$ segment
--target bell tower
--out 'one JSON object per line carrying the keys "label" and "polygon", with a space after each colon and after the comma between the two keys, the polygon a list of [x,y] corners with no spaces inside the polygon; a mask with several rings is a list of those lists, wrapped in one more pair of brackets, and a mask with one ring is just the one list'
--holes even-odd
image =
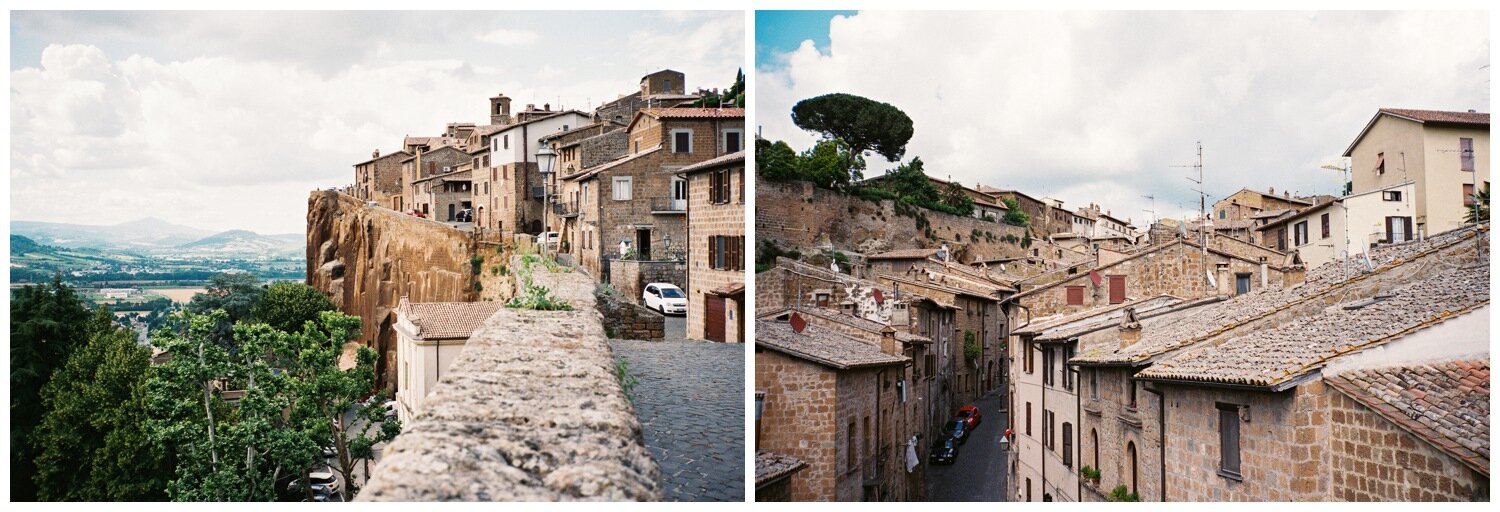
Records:
{"label": "bell tower", "polygon": [[495,125],[506,125],[511,124],[510,108],[511,99],[500,92],[496,96],[489,98],[490,104],[490,124]]}

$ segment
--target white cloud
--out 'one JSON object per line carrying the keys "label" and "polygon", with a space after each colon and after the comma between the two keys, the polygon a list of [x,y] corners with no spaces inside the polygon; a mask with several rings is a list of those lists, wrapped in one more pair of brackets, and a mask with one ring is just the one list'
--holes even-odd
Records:
{"label": "white cloud", "polygon": [[[1199,207],[1188,176],[1195,156],[1194,141],[1203,141],[1209,203],[1242,187],[1333,193],[1338,187],[1337,173],[1316,168],[1322,160],[1340,153],[1378,107],[1487,110],[1488,27],[1486,17],[1469,13],[1239,13],[865,12],[831,21],[829,48],[817,49],[808,43],[785,55],[785,65],[758,71],[756,117],[766,135],[805,149],[817,137],[795,127],[788,113],[797,100],[832,92],[857,94],[896,105],[914,119],[915,133],[905,156],[921,156],[929,173],[1062,198],[1071,207],[1095,202],[1121,216],[1143,219],[1154,195],[1159,215],[1178,217]],[[890,165],[877,159],[870,164],[873,174]]]}
{"label": "white cloud", "polygon": [[[502,91],[518,102],[582,108],[636,89],[640,76],[654,70],[634,59],[626,41],[637,32],[713,45],[718,40],[695,25],[661,29],[650,15],[599,14],[570,26],[571,14],[536,25],[561,27],[554,33],[538,28],[538,42],[549,44],[549,53],[500,52],[471,40],[413,45],[375,33],[359,35],[371,50],[366,56],[342,60],[320,55],[297,61],[244,48],[232,49],[218,38],[201,41],[202,55],[182,56],[173,36],[153,36],[155,13],[138,13],[105,20],[118,25],[111,32],[93,24],[69,25],[65,17],[48,16],[41,36],[25,14],[15,21],[23,38],[38,38],[38,55],[13,56],[11,79],[11,217],[15,219],[109,225],[149,215],[205,229],[249,229],[264,233],[298,232],[304,229],[308,191],[351,183],[353,166],[377,148],[386,153],[398,149],[402,136],[439,133],[447,122],[488,123],[487,98]],[[729,85],[736,66],[726,67],[719,57],[742,53],[743,25],[740,13],[723,14],[739,24],[717,24],[734,47],[681,56],[665,66],[687,73],[690,87]],[[283,48],[324,37],[313,22],[290,23],[305,33],[271,23],[297,14],[283,14],[283,18],[251,20],[287,40],[274,43]],[[104,39],[98,44],[69,44],[56,41],[88,41],[96,33],[133,33],[130,43]],[[475,14],[457,14],[429,19],[456,25]],[[251,38],[242,27],[223,36],[236,42]],[[614,32],[591,30],[589,23],[619,28]],[[404,18],[382,18],[387,24]]]}
{"label": "white cloud", "polygon": [[489,31],[478,36],[478,40],[483,42],[505,46],[520,46],[529,45],[539,40],[540,36],[537,32],[519,29],[510,29],[500,28]]}

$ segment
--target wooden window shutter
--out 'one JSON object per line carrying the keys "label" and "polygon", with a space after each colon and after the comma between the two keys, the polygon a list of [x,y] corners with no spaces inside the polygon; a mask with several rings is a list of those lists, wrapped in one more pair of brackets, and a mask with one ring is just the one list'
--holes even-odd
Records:
{"label": "wooden window shutter", "polygon": [[740,204],[744,204],[744,179],[745,173],[743,168],[736,173],[738,189],[738,201]]}
{"label": "wooden window shutter", "polygon": [[1073,449],[1073,439],[1072,424],[1064,422],[1062,428],[1063,452],[1062,450],[1063,464],[1067,467],[1072,467],[1073,463],[1073,459],[1072,455]]}
{"label": "wooden window shutter", "polygon": [[1084,287],[1080,286],[1070,286],[1066,288],[1066,305],[1083,305],[1084,301]]}
{"label": "wooden window shutter", "polygon": [[1401,217],[1404,224],[1404,240],[1409,241],[1413,239],[1412,217]]}
{"label": "wooden window shutter", "polygon": [[1240,470],[1239,414],[1237,406],[1230,404],[1219,404],[1219,426],[1221,442],[1221,451],[1220,470],[1238,475]]}
{"label": "wooden window shutter", "polygon": [[708,264],[709,268],[713,269],[717,268],[715,264],[717,253],[715,244],[717,237],[715,236],[707,236],[708,254]]}
{"label": "wooden window shutter", "polygon": [[1473,138],[1460,138],[1461,171],[1475,171],[1475,163],[1473,145]]}
{"label": "wooden window shutter", "polygon": [[710,203],[718,203],[718,183],[719,177],[717,173],[710,173],[709,195]]}

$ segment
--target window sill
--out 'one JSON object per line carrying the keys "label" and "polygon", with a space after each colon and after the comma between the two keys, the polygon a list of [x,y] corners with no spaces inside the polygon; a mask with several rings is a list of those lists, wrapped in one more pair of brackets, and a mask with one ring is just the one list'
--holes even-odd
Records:
{"label": "window sill", "polygon": [[1237,473],[1223,469],[1222,468],[1217,470],[1217,475],[1224,478],[1238,482],[1243,482],[1243,476]]}

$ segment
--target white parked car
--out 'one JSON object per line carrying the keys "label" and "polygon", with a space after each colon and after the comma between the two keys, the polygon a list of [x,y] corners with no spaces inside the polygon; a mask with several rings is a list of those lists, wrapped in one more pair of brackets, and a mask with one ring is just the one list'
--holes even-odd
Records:
{"label": "white parked car", "polygon": [[547,251],[558,251],[560,240],[560,233],[556,232],[542,232],[538,237],[537,244],[543,244]]}
{"label": "white parked car", "polygon": [[675,285],[668,283],[650,283],[644,289],[642,298],[644,306],[655,309],[664,314],[686,314],[688,305],[685,293]]}

